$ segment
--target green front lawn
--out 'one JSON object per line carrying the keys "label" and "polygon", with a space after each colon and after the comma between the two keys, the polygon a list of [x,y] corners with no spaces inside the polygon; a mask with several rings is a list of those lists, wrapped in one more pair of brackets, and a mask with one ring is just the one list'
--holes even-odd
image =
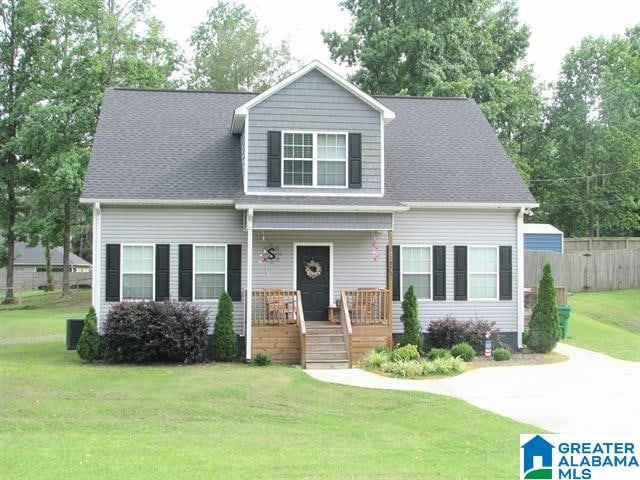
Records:
{"label": "green front lawn", "polygon": [[574,345],[601,352],[614,357],[626,360],[640,361],[640,289],[632,289],[607,292],[592,292],[570,295],[569,300],[572,310],[569,322],[569,338],[567,342]]}
{"label": "green front lawn", "polygon": [[518,434],[540,431],[450,398],[419,393],[367,390],[320,383],[295,367],[253,367],[232,364],[128,366],[82,364],[75,353],[64,351],[64,318],[77,315],[87,307],[89,296],[83,292],[70,301],[54,302],[56,295],[28,297],[20,307],[0,307],[0,477],[9,479],[118,478],[252,479],[257,478],[416,478],[445,479],[516,478],[519,460]]}

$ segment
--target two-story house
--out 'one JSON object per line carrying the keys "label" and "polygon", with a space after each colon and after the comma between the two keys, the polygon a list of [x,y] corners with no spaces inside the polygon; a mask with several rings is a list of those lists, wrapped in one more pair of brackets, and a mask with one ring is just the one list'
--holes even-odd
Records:
{"label": "two-story house", "polygon": [[495,321],[512,347],[521,347],[523,324],[523,213],[537,204],[475,102],[465,98],[371,97],[319,62],[312,63],[261,94],[131,89],[108,89],[103,103],[81,201],[94,205],[94,301],[101,329],[113,302],[169,299],[189,301],[210,309],[213,319],[219,295],[226,289],[234,301],[235,329],[246,347],[246,359],[263,349],[279,360],[315,367],[346,366],[375,345],[389,345],[403,331],[400,319],[402,295],[411,284],[416,291],[422,325],[449,314],[461,320],[480,319]]}

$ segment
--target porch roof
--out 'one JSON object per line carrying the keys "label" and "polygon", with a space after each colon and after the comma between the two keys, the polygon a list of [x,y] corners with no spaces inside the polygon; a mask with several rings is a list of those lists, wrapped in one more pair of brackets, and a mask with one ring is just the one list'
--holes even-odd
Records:
{"label": "porch roof", "polygon": [[253,214],[253,229],[274,230],[393,230],[393,213],[355,212],[280,212],[260,211]]}
{"label": "porch roof", "polygon": [[235,203],[236,209],[243,210],[251,208],[257,211],[311,211],[316,212],[320,211],[329,212],[392,212],[408,210],[409,207],[396,200],[382,197],[374,197],[361,195],[345,196],[305,196],[243,195],[236,198]]}

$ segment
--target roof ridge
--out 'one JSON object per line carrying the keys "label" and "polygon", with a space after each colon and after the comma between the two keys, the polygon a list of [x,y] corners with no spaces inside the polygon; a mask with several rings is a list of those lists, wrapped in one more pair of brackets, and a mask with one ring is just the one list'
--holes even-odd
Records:
{"label": "roof ridge", "polygon": [[425,96],[403,95],[372,95],[376,98],[383,98],[406,99],[411,99],[434,100],[474,100],[468,97],[458,96]]}
{"label": "roof ridge", "polygon": [[171,93],[208,93],[225,94],[258,95],[258,92],[231,91],[217,90],[203,90],[181,89],[158,88],[146,87],[110,87],[111,90],[134,91],[162,92]]}

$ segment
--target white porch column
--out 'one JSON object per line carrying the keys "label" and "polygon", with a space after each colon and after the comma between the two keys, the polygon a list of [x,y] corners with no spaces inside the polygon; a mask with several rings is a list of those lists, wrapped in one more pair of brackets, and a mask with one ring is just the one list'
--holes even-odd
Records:
{"label": "white porch column", "polygon": [[101,286],[100,282],[101,276],[101,254],[102,250],[101,245],[101,213],[100,204],[96,202],[93,206],[92,244],[92,305],[96,311],[97,325],[98,332],[101,332],[100,306],[100,298]]}
{"label": "white porch column", "polygon": [[247,235],[247,268],[246,291],[246,295],[245,302],[246,306],[245,313],[246,317],[245,336],[245,340],[246,360],[251,360],[252,342],[252,284],[253,262],[252,256],[253,248],[253,209],[249,208],[247,212],[247,219],[246,223]]}
{"label": "white porch column", "polygon": [[525,209],[523,206],[517,214],[517,224],[516,228],[517,240],[516,246],[517,254],[517,286],[516,290],[517,310],[517,342],[518,348],[523,348],[522,336],[524,329],[524,245],[523,218]]}

